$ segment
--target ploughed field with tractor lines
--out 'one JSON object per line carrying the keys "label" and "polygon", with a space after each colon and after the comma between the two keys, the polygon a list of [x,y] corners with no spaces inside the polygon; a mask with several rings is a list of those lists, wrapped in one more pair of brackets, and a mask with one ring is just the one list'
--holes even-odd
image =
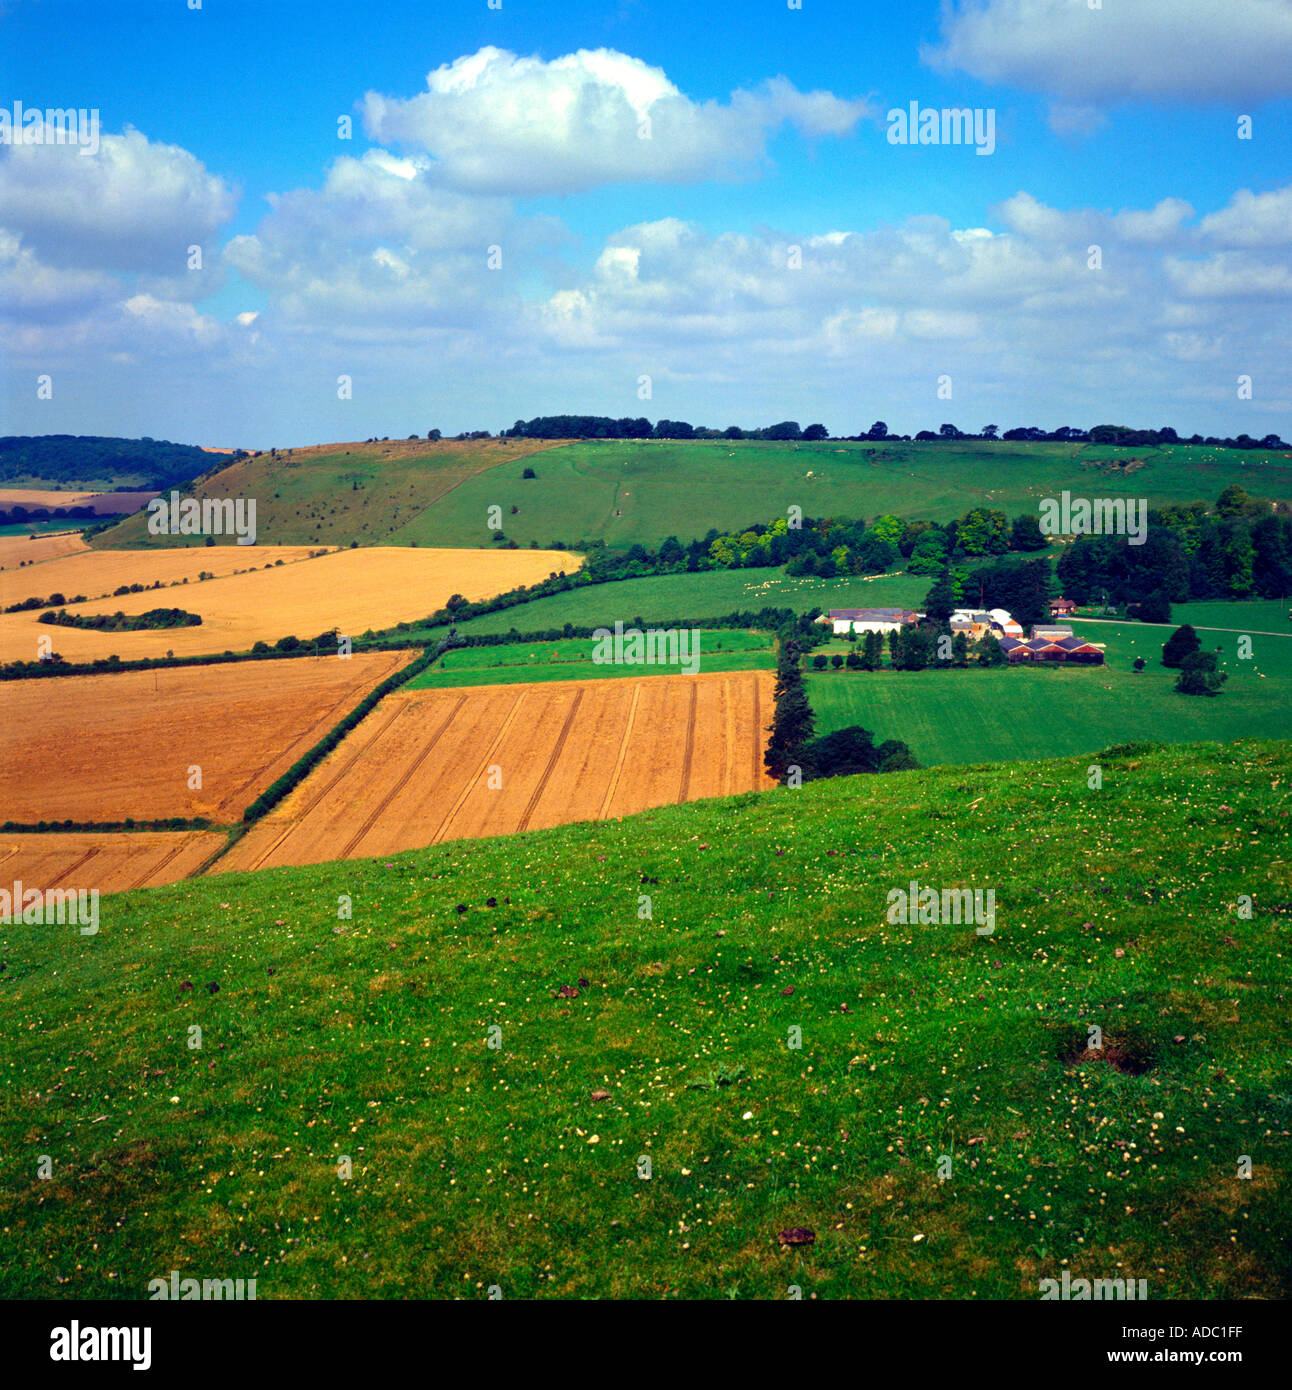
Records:
{"label": "ploughed field with tractor lines", "polygon": [[348,659],[308,657],[4,682],[0,690],[5,715],[0,724],[0,801],[4,821],[22,824],[70,820],[81,823],[203,818],[215,822],[235,822],[254,798],[352,709],[369,690],[410,661],[412,652],[356,653]]}
{"label": "ploughed field with tractor lines", "polygon": [[700,675],[649,675],[634,679],[531,683],[436,690],[401,690],[389,696],[277,807],[210,867],[216,873],[392,854],[453,839],[504,835],[568,823],[620,817],[665,804],[766,789],[772,785],[763,767],[764,727],[771,719],[773,677],[768,671],[745,671]]}
{"label": "ploughed field with tractor lines", "polygon": [[187,831],[170,832],[0,833],[0,882],[8,888],[16,882],[45,891],[72,890],[89,886],[103,894],[164,885],[192,876],[222,848],[226,837],[218,831]]}

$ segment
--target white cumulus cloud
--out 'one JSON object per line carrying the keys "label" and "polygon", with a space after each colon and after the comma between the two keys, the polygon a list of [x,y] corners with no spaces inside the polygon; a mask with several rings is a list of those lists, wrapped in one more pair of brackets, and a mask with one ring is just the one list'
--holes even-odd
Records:
{"label": "white cumulus cloud", "polygon": [[922,48],[921,57],[935,69],[963,71],[981,80],[1046,93],[1060,102],[1051,123],[1069,132],[1087,131],[1098,118],[1091,105],[1129,100],[1254,103],[1292,94],[1292,5],[1286,0],[1107,0],[1094,10],[1081,0],[950,0],[944,5],[940,43]]}
{"label": "white cumulus cloud", "polygon": [[802,92],[784,78],[774,78],[753,91],[735,91],[727,103],[691,100],[659,68],[611,49],[583,50],[548,61],[488,47],[429,72],[426,92],[405,100],[369,91],[361,104],[366,132],[375,140],[425,152],[433,158],[439,181],[464,190],[522,195],[572,192],[612,182],[695,182],[743,169],[763,157],[768,138],[786,124],[811,137],[847,135],[873,109],[867,100],[844,100],[826,91]]}
{"label": "white cumulus cloud", "polygon": [[48,265],[135,272],[164,276],[184,276],[190,246],[211,247],[219,231],[234,215],[235,192],[190,152],[178,146],[154,142],[135,129],[127,129],[120,135],[102,134],[98,153],[86,156],[75,145],[29,144],[0,146],[0,225],[16,232]]}

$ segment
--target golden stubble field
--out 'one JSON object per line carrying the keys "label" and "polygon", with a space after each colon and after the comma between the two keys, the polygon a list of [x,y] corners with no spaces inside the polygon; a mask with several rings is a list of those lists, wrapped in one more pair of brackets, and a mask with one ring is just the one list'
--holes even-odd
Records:
{"label": "golden stubble field", "polygon": [[[166,589],[88,602],[70,610],[79,613],[141,613],[157,607],[179,607],[203,616],[201,626],[148,631],[106,632],[38,623],[36,611],[0,615],[0,662],[36,660],[42,636],[52,640],[52,650],[75,663],[117,654],[121,659],[245,651],[261,640],[271,643],[289,634],[308,639],[331,629],[353,636],[426,617],[457,592],[473,602],[544,579],[553,571],[573,572],[581,563],[581,557],[562,551],[368,547],[330,552],[311,559]],[[111,565],[123,554],[143,554],[155,567],[159,552],[95,552]],[[68,592],[41,574],[39,584]],[[211,556],[220,547],[191,552]],[[246,547],[242,553],[250,558],[259,548]]]}
{"label": "golden stubble field", "polygon": [[286,565],[318,556],[332,548],[315,546],[244,547],[233,545],[207,547],[200,542],[190,548],[110,551],[84,550],[0,574],[0,608],[33,597],[43,598],[58,592],[68,599],[83,594],[89,599],[109,598],[117,587],[137,583],[150,586],[159,581],[163,588],[154,592],[149,606],[185,606],[169,586],[184,587],[183,581],[194,584],[203,572],[222,578],[238,573],[275,567],[280,560]]}
{"label": "golden stubble field", "polygon": [[22,506],[28,509],[71,507],[96,497],[103,496],[100,492],[16,489],[0,487],[0,509]]}
{"label": "golden stubble field", "polygon": [[172,883],[195,874],[226,843],[223,833],[210,831],[173,832],[67,833],[0,834],[0,882],[11,888],[15,882],[44,891],[81,888],[107,894]]}
{"label": "golden stubble field", "polygon": [[[252,800],[329,730],[382,680],[409,662],[416,653],[403,651],[257,661],[147,671],[0,682],[0,820],[24,824],[70,820],[83,823],[205,818],[217,822],[235,822]],[[200,786],[190,786],[194,767],[200,768]]]}
{"label": "golden stubble field", "polygon": [[6,536],[0,537],[0,571],[16,570],[29,566],[33,566],[61,557],[89,551],[80,531],[67,531],[33,537],[26,535]]}
{"label": "golden stubble field", "polygon": [[215,873],[391,854],[449,839],[498,835],[580,821],[619,817],[667,803],[766,789],[773,784],[762,763],[774,681],[770,672],[742,672],[402,691],[390,695],[293,793],[210,868]]}

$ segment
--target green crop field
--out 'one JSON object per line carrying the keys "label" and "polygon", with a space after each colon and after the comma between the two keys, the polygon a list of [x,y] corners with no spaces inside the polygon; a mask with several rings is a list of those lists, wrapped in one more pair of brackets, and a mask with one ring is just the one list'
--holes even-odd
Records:
{"label": "green crop field", "polygon": [[[1102,791],[1087,789],[1084,758],[844,779],[490,841],[450,843],[396,857],[196,881],[104,899],[97,936],[55,927],[0,927],[0,1028],[6,1081],[0,1091],[0,1293],[7,1297],[140,1298],[167,1271],[258,1278],[258,1298],[343,1297],[598,1297],[702,1298],[873,1297],[1036,1299],[1043,1277],[1147,1279],[1149,1298],[1285,1298],[1292,1294],[1292,1192],[1285,1152],[1292,1123],[1292,1016],[1285,1004],[1289,745],[1227,742],[1105,755]],[[910,882],[994,891],[994,936],[968,926],[889,923],[888,894]],[[798,1226],[815,1231],[814,1245],[785,1250],[777,1233]],[[351,895],[353,918],[337,921],[339,895]],[[1090,1026],[1103,1029],[1103,1049],[1086,1051]]]}
{"label": "green crop field", "polygon": [[[407,684],[404,689],[453,687],[552,680],[556,681],[679,673],[680,665],[619,665],[593,662],[596,639],[565,639],[549,642],[461,649],[446,652],[434,665]],[[711,631],[697,630],[698,646],[689,649],[699,654],[698,669],[701,673],[775,668],[776,661],[769,634],[726,630]]]}
{"label": "green crop field", "polygon": [[[1133,448],[1088,444],[945,441],[922,443],[776,443],[760,441],[586,441],[549,448],[542,441],[499,440],[433,444],[420,441],[318,446],[242,461],[206,478],[194,495],[256,497],[258,533],[263,543],[479,546],[491,541],[489,508],[501,509],[501,530],[522,545],[602,539],[611,546],[656,545],[672,534],[687,542],[715,527],[723,532],[783,516],[791,505],[808,514],[872,518],[888,511],[913,519],[947,521],[980,504],[1009,513],[1036,512],[1041,499],[1067,489],[1080,496],[1146,497],[1151,505],[1214,498],[1233,481],[1262,496],[1292,497],[1292,460],[1285,453],[1176,446]],[[95,544],[111,547],[156,543],[138,518],[107,531]],[[528,466],[538,475],[530,481],[521,476]]]}

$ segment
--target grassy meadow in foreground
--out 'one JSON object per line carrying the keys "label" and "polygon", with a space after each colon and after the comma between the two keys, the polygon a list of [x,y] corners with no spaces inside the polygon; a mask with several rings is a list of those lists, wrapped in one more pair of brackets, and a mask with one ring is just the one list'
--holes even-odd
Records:
{"label": "grassy meadow in foreground", "polygon": [[[454,1297],[613,1296],[732,1298],[803,1296],[1036,1298],[1041,1277],[1144,1277],[1151,1297],[1286,1297],[1292,1292],[1291,1019],[1286,1004],[1288,744],[1211,744],[1104,754],[1104,789],[1087,789],[1084,758],[844,779],[497,840],[451,843],[393,858],[200,880],[104,900],[97,937],[55,927],[7,927],[0,936],[0,1216],[3,1295],[141,1298],[158,1275],[258,1277],[258,1296]],[[887,893],[912,881],[995,890],[995,930],[887,922]],[[783,1249],[778,1231],[812,1228],[815,1245]],[[1105,1051],[1085,1053],[1089,1026],[1103,1028]],[[1241,894],[1256,901],[1250,921],[1234,912]]]}

